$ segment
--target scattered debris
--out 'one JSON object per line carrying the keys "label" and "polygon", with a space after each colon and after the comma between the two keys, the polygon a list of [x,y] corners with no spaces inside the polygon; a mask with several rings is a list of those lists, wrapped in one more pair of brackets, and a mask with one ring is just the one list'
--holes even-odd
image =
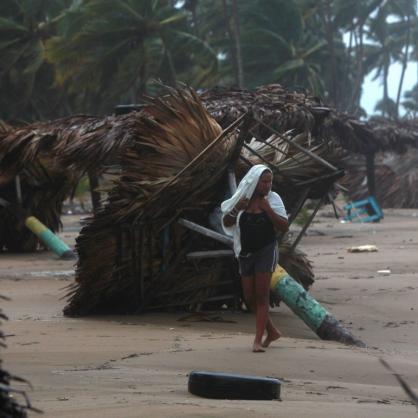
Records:
{"label": "scattered debris", "polygon": [[355,246],[347,248],[347,251],[351,253],[371,252],[376,252],[378,251],[378,247],[374,245],[363,245],[359,246]]}

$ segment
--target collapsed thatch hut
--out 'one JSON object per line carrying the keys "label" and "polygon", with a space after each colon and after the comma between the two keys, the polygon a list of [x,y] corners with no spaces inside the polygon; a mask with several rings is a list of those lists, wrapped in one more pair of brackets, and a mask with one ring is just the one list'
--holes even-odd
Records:
{"label": "collapsed thatch hut", "polygon": [[348,189],[348,197],[352,200],[362,199],[371,194],[375,196],[380,205],[384,208],[418,208],[418,120],[404,120],[396,121],[379,118],[373,118],[367,123],[375,136],[380,139],[380,146],[377,150],[365,155],[361,154],[351,154],[345,161],[346,175],[341,181],[342,185]]}
{"label": "collapsed thatch hut", "polygon": [[[197,233],[195,226],[202,225],[212,231],[217,229],[217,206],[229,194],[228,184],[233,183],[232,172],[238,180],[253,164],[263,162],[274,171],[274,189],[282,195],[292,222],[308,197],[323,203],[336,180],[343,174],[341,160],[348,150],[363,150],[378,141],[368,126],[324,106],[315,98],[301,94],[291,94],[275,84],[253,91],[215,90],[204,93],[200,98],[190,89],[171,90],[167,96],[151,100],[137,112],[104,118],[79,116],[3,132],[0,141],[0,177],[20,175],[22,181],[33,181],[32,188],[39,184],[36,175],[24,175],[35,166],[40,166],[51,181],[63,176],[61,190],[68,194],[85,172],[101,173],[112,177],[106,200],[101,208],[82,230],[77,242],[79,258],[76,274],[76,282],[70,291],[66,314],[82,315],[100,312],[134,312],[165,307],[238,306],[240,294],[236,267],[226,239],[216,236],[220,242]],[[306,258],[295,249],[301,235],[292,242],[281,239],[281,264],[307,288],[313,281],[312,269]],[[63,196],[48,200],[59,220],[59,211]],[[53,230],[57,227],[42,217],[44,209],[29,208]],[[45,182],[39,189],[48,189]]]}

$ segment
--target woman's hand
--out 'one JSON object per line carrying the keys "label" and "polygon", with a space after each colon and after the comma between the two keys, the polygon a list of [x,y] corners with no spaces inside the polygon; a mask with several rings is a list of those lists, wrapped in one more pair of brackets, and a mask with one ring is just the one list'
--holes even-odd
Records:
{"label": "woman's hand", "polygon": [[265,212],[272,222],[275,228],[279,231],[280,231],[284,233],[288,231],[289,225],[287,219],[286,219],[275,213],[273,209],[271,208],[270,204],[266,198],[264,198],[260,200],[259,204],[259,208]]}
{"label": "woman's hand", "polygon": [[262,198],[259,203],[259,209],[260,209],[267,213],[270,211],[272,211],[272,209],[269,202],[266,198]]}
{"label": "woman's hand", "polygon": [[246,209],[249,203],[249,199],[245,198],[241,198],[237,203],[234,208],[234,210],[239,211]]}

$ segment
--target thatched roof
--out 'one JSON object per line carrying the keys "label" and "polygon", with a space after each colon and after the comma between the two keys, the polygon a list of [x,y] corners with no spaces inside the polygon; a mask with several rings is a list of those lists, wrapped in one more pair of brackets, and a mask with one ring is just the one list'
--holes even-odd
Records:
{"label": "thatched roof", "polygon": [[[256,91],[214,90],[199,97],[190,89],[171,90],[167,96],[151,100],[142,110],[125,115],[100,118],[81,116],[30,126],[0,134],[0,172],[7,176],[21,174],[32,192],[29,205],[36,200],[38,209],[46,202],[34,199],[43,190],[48,190],[47,181],[56,181],[55,193],[60,190],[61,196],[50,198],[43,210],[52,210],[58,219],[63,198],[75,185],[82,174],[90,171],[114,175],[105,205],[84,227],[77,241],[79,257],[75,284],[70,293],[66,313],[74,316],[98,312],[128,312],[172,306],[186,306],[190,308],[226,300],[227,304],[237,303],[237,273],[232,257],[190,260],[190,252],[226,249],[222,245],[182,228],[176,222],[181,216],[210,228],[209,217],[213,210],[225,197],[228,191],[227,168],[232,165],[239,181],[251,165],[262,162],[271,167],[274,173],[274,189],[281,193],[292,221],[306,199],[323,197],[342,174],[342,159],[349,150],[363,150],[381,146],[371,127],[323,106],[316,98],[284,91],[280,86],[267,86]],[[311,267],[304,256],[284,241],[281,245],[282,254],[281,263],[308,288],[314,276]],[[37,190],[41,174],[24,176],[38,166],[46,181]],[[239,123],[227,132],[221,131],[232,123]],[[235,122],[248,111],[245,121]]]}
{"label": "thatched roof", "polygon": [[368,126],[372,131],[375,137],[378,138],[380,145],[376,152],[384,152],[388,151],[393,153],[402,154],[406,153],[411,148],[418,148],[418,119],[406,119],[394,120],[378,117],[372,117],[367,123]]}
{"label": "thatched roof", "polygon": [[319,98],[304,94],[290,92],[277,84],[260,87],[253,91],[246,90],[218,88],[203,93],[201,97],[211,115],[223,126],[244,112],[250,111],[254,113],[255,117],[262,120],[280,131],[286,131],[291,129],[296,133],[307,131],[330,138],[347,151],[358,153],[376,152],[390,150],[397,153],[403,153],[407,146],[418,147],[418,124],[407,121],[396,122],[375,118],[367,122],[337,111],[325,105]]}
{"label": "thatched roof", "polygon": [[[375,165],[376,199],[383,208],[418,208],[418,150],[414,148],[410,148],[402,156],[391,152],[380,153],[376,154],[375,161]],[[365,198],[369,195],[367,184],[367,176],[364,157],[360,156],[352,156],[345,161],[347,165],[346,176],[342,179],[342,183],[348,190],[348,195],[351,200],[357,200]]]}

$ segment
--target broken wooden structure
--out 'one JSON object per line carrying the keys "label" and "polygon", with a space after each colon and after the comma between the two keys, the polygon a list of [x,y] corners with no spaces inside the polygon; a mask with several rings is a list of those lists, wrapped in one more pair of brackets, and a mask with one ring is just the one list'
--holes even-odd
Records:
{"label": "broken wooden structure", "polygon": [[[85,315],[97,313],[130,313],[156,309],[179,308],[192,310],[224,306],[240,307],[241,297],[237,269],[228,240],[219,228],[219,205],[231,192],[234,186],[253,164],[262,163],[270,167],[274,174],[273,189],[282,196],[292,223],[308,198],[317,200],[316,208],[298,236],[291,241],[281,236],[281,265],[307,289],[313,283],[312,265],[296,247],[320,205],[327,201],[333,186],[343,173],[342,160],[349,150],[360,149],[375,138],[372,131],[360,122],[327,108],[315,98],[285,91],[282,87],[274,85],[261,88],[255,91],[214,90],[199,97],[190,89],[170,90],[166,96],[149,100],[148,104],[135,112],[103,118],[79,116],[2,131],[0,139],[0,177],[12,196],[15,191],[15,177],[19,175],[23,197],[20,209],[28,207],[52,230],[58,229],[61,204],[84,174],[104,175],[108,180],[102,206],[86,224],[77,240],[78,261],[75,284],[70,288],[65,313],[69,315]],[[20,237],[24,230],[14,229],[14,235]],[[24,246],[26,241],[22,238],[14,247]],[[0,244],[10,249],[10,240]],[[20,227],[16,221],[9,224],[16,228]]]}
{"label": "broken wooden structure", "polygon": [[383,208],[418,208],[418,120],[409,120],[391,121],[379,118],[369,122],[376,135],[383,139],[382,146],[375,151],[364,155],[355,153],[345,160],[346,176],[342,179],[342,183],[348,190],[348,195],[351,200],[360,200],[370,195],[374,196]]}

